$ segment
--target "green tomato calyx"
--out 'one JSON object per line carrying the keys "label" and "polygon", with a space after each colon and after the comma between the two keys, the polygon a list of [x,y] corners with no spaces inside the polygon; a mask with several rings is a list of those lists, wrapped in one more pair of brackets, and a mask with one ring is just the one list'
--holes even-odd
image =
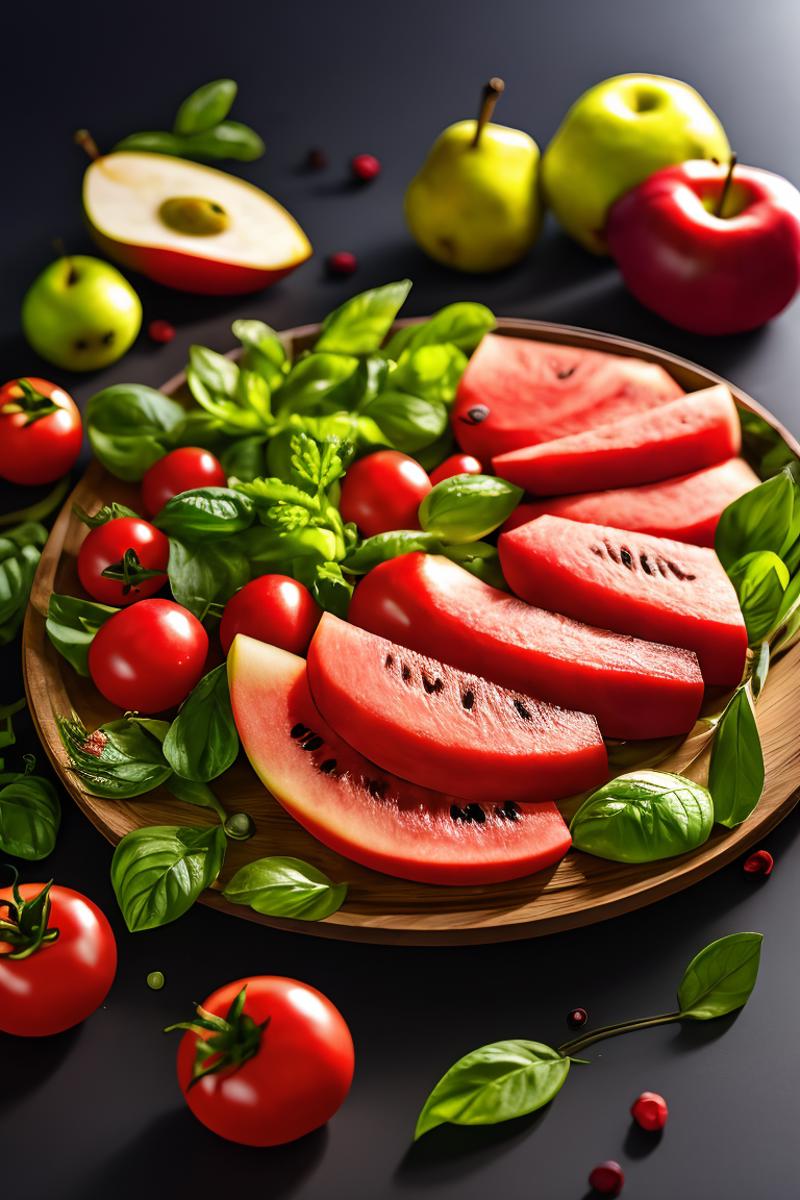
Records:
{"label": "green tomato calyx", "polygon": [[193,1021],[176,1023],[163,1030],[168,1033],[177,1030],[194,1032],[198,1036],[195,1049],[195,1056],[189,1088],[204,1076],[224,1070],[234,1072],[259,1052],[262,1036],[271,1018],[258,1024],[244,1011],[246,984],[233,1001],[225,1017],[217,1016],[197,1004],[197,1016]]}
{"label": "green tomato calyx", "polygon": [[7,909],[7,916],[0,917],[0,944],[5,944],[6,949],[0,949],[0,956],[12,959],[25,959],[45,945],[58,940],[60,930],[49,927],[51,907],[50,889],[53,881],[48,882],[35,896],[28,900],[24,900],[19,890],[19,876],[15,868],[9,867],[13,874],[12,892],[13,900],[0,900],[0,909]]}

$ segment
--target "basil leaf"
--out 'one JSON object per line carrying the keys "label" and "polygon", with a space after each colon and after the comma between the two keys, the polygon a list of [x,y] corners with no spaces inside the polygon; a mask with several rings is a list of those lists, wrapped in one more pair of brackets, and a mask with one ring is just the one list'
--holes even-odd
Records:
{"label": "basil leaf", "polygon": [[354,356],[315,352],[298,360],[293,366],[273,398],[276,414],[280,417],[289,414],[317,414],[334,413],[340,409],[350,407],[347,395],[340,390],[343,385],[354,381],[351,399],[354,408],[360,391],[357,377],[358,361]]}
{"label": "basil leaf", "polygon": [[37,861],[48,856],[54,850],[61,817],[60,801],[53,784],[45,778],[28,774],[19,773],[0,776],[0,849],[4,852],[29,861]]}
{"label": "basil leaf", "polygon": [[429,400],[448,405],[454,400],[459,382],[468,362],[466,355],[455,344],[423,345],[405,350],[399,360],[397,369],[391,377],[392,387]]}
{"label": "basil leaf", "polygon": [[262,434],[237,438],[228,444],[220,456],[220,462],[227,476],[246,482],[268,473],[266,459],[267,439]]}
{"label": "basil leaf", "polygon": [[792,576],[782,599],[781,605],[775,623],[775,636],[772,645],[773,656],[788,649],[795,642],[800,631],[800,570]]}
{"label": "basil leaf", "polygon": [[732,829],[746,819],[758,803],[764,786],[764,761],[750,687],[747,683],[738,688],[719,720],[713,742],[709,767],[708,786],[713,798],[715,821]]}
{"label": "basil leaf", "polygon": [[103,624],[120,610],[116,608],[70,596],[52,593],[49,600],[46,627],[49,639],[59,652],[81,676],[88,677],[88,651],[97,631]]}
{"label": "basil leaf", "polygon": [[242,344],[244,352],[240,361],[243,368],[255,371],[264,379],[272,392],[282,383],[285,372],[289,369],[289,362],[285,347],[277,333],[269,326],[262,321],[251,319],[240,319],[233,322],[232,329],[233,334]]}
{"label": "basil leaf", "polygon": [[320,608],[333,613],[342,619],[346,619],[353,592],[353,584],[346,579],[338,562],[332,561],[321,562],[310,556],[294,559],[290,565],[290,572],[293,577],[305,585]]}
{"label": "basil leaf", "polygon": [[388,357],[398,359],[403,349],[415,349],[424,345],[438,345],[451,343],[467,354],[472,353],[487,332],[495,327],[496,321],[491,311],[481,304],[469,302],[457,302],[443,308],[427,321],[404,328],[396,333],[386,347]]}
{"label": "basil leaf", "polygon": [[785,468],[781,472],[731,503],[721,514],[715,537],[715,550],[726,570],[743,556],[754,551],[771,551],[781,558],[796,541],[800,532],[800,491],[790,468]]}
{"label": "basil leaf", "polygon": [[509,590],[502,571],[499,555],[495,546],[480,541],[456,545],[443,545],[440,552],[449,559],[497,590]]}
{"label": "basil leaf", "polygon": [[743,455],[763,480],[780,471],[784,466],[797,462],[797,457],[777,431],[758,414],[739,407],[738,414],[742,430]]}
{"label": "basil leaf", "polygon": [[320,336],[314,350],[359,355],[377,351],[390,329],[412,286],[410,280],[403,280],[364,292],[351,298],[327,316],[323,322]]}
{"label": "basil leaf", "polygon": [[310,525],[292,530],[285,530],[257,526],[240,535],[240,543],[250,563],[250,569],[253,576],[268,573],[279,568],[285,568],[285,564],[299,558],[311,557],[320,562],[337,561],[343,556],[343,542],[332,530]]}
{"label": "basil leaf", "polygon": [[133,510],[113,500],[110,504],[104,505],[91,514],[82,509],[79,505],[73,503],[72,510],[77,518],[90,529],[97,528],[113,520],[126,517],[139,518],[139,514]]}
{"label": "basil leaf", "polygon": [[220,79],[208,83],[195,90],[183,101],[178,110],[173,127],[176,134],[183,135],[206,131],[214,127],[228,115],[237,94],[237,84],[231,79]]}
{"label": "basil leaf", "polygon": [[5,531],[0,537],[0,645],[8,643],[14,639],[23,621],[33,581],[41,556],[40,548],[47,540],[47,530],[38,522],[25,522]]}
{"label": "basil leaf", "polygon": [[759,695],[762,690],[767,678],[770,664],[770,642],[764,641],[755,653],[753,661],[750,679],[750,683],[753,700],[757,700]]}
{"label": "basil leaf", "polygon": [[254,508],[247,496],[232,488],[216,487],[207,487],[183,492],[171,498],[152,522],[169,535],[179,537],[208,536],[226,536],[237,533],[249,527],[254,520]]}
{"label": "basil leaf", "polygon": [[784,594],[789,582],[789,572],[781,559],[772,551],[755,551],[736,560],[728,569],[728,574],[735,588],[751,645],[760,642],[774,626],[781,608]]}
{"label": "basil leaf", "polygon": [[521,489],[497,477],[465,474],[448,478],[437,484],[423,499],[419,509],[419,520],[423,529],[453,543],[477,541],[502,524],[516,507],[523,494]]}
{"label": "basil leaf", "polygon": [[193,373],[193,377],[201,383],[205,389],[213,395],[232,399],[236,396],[239,378],[239,367],[232,359],[203,346],[192,344],[189,351],[189,366]]}
{"label": "basil leaf", "polygon": [[186,779],[172,772],[164,787],[177,799],[181,802],[216,812],[223,825],[227,817],[227,813],[214,793],[206,783]]}
{"label": "basil leaf", "polygon": [[212,604],[223,604],[250,579],[250,565],[245,547],[241,542],[242,534],[227,541],[199,542],[186,542],[171,537],[168,564],[168,577],[174,600],[201,620],[205,619]]}
{"label": "basil leaf", "polygon": [[226,846],[225,834],[220,826],[204,827],[153,826],[133,830],[122,838],[114,852],[111,867],[111,880],[118,903],[129,930],[133,932],[159,927],[179,918],[192,906],[204,889],[215,881],[223,864]]}
{"label": "basil leaf", "polygon": [[382,533],[368,538],[344,560],[342,566],[348,573],[356,575],[365,574],[379,564],[408,553],[419,551],[433,553],[441,553],[441,541],[434,535],[414,530],[401,530]]}
{"label": "basil leaf", "polygon": [[617,777],[596,791],[585,800],[573,817],[570,827],[575,848],[598,857],[620,862],[636,863],[651,862],[685,853],[702,845],[709,837],[714,819],[714,810],[708,789],[679,775],[654,771],[642,771]]}
{"label": "basil leaf", "polygon": [[254,161],[263,155],[265,151],[264,141],[254,130],[240,122],[225,120],[208,130],[182,137],[178,153],[183,157],[203,159],[229,159],[246,162]]}
{"label": "basil leaf", "polygon": [[489,1125],[516,1118],[536,1111],[554,1099],[566,1080],[571,1060],[545,1044],[523,1040],[507,1040],[481,1047],[456,1062],[436,1085],[424,1105],[416,1125],[415,1140],[443,1123],[462,1125]]}
{"label": "basil leaf", "polygon": [[441,402],[428,400],[399,391],[385,390],[363,408],[363,415],[374,420],[391,446],[406,453],[412,453],[436,440],[446,429],[448,422],[447,410]]}
{"label": "basil leaf", "polygon": [[747,1002],[755,985],[758,973],[763,935],[759,933],[743,932],[724,937],[709,944],[692,959],[685,971],[678,989],[678,1002],[682,1019],[705,1020],[718,1018],[743,1007]]}
{"label": "basil leaf", "polygon": [[85,421],[90,444],[96,457],[114,476],[127,481],[139,481],[152,464],[164,455],[168,442],[168,435],[184,420],[185,412],[179,404],[151,388],[135,384],[118,384],[107,388],[92,397],[86,407]]}
{"label": "basil leaf", "polygon": [[134,151],[163,154],[178,157],[183,157],[185,138],[179,135],[166,131],[143,131],[128,135],[114,145],[113,152],[123,152]]}
{"label": "basil leaf", "polygon": [[56,718],[61,739],[70,761],[71,769],[89,794],[112,799],[127,799],[144,794],[167,781],[173,771],[164,756],[162,745],[169,726],[167,721],[145,720],[127,716],[104,724],[90,733],[74,713],[70,718],[60,716]]}
{"label": "basil leaf", "polygon": [[207,448],[220,454],[227,443],[228,435],[225,431],[224,423],[217,417],[200,408],[190,410],[184,414],[183,420],[170,431],[166,440],[168,449],[187,446]]}
{"label": "basil leaf", "polygon": [[347,883],[335,884],[319,870],[297,858],[285,856],[271,856],[247,864],[236,872],[223,891],[225,898],[236,904],[245,905],[262,914],[308,921],[323,920],[342,907],[347,894]]}
{"label": "basil leaf", "polygon": [[183,703],[165,738],[163,749],[165,758],[177,775],[196,782],[207,782],[217,777],[230,767],[238,755],[239,741],[232,714],[225,663],[205,674]]}

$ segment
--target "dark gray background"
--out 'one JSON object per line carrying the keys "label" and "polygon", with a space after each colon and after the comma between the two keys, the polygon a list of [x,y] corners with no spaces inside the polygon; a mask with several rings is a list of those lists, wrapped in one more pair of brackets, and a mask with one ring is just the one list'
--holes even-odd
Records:
{"label": "dark gray background", "polygon": [[[619,1158],[628,1176],[625,1196],[783,1200],[797,1194],[798,1038],[796,815],[766,841],[778,864],[770,881],[753,885],[736,864],[689,892],[625,919],[550,939],[481,949],[415,950],[362,947],[276,933],[202,909],[161,931],[132,936],[122,930],[108,882],[109,846],[67,802],[57,853],[30,873],[82,888],[108,911],[119,939],[120,971],[106,1006],[79,1030],[39,1044],[0,1037],[0,1093],[4,1191],[69,1200],[220,1193],[323,1200],[379,1200],[418,1197],[568,1200],[585,1195],[587,1172],[599,1158]],[[181,366],[192,340],[228,349],[230,319],[252,314],[280,327],[317,319],[355,290],[408,274],[416,283],[407,311],[422,314],[456,298],[482,299],[500,314],[548,318],[631,335],[689,356],[734,379],[798,431],[799,306],[756,335],[712,341],[684,335],[645,313],[624,292],[611,265],[589,258],[550,226],[528,261],[496,278],[464,278],[427,262],[405,232],[400,204],[404,187],[442,125],[472,113],[480,86],[490,74],[503,74],[509,86],[497,119],[527,129],[544,145],[568,106],[586,86],[621,71],[670,73],[696,84],[723,119],[742,161],[769,167],[800,183],[798,40],[800,13],[792,0],[675,0],[660,5],[633,0],[511,0],[314,4],[249,2],[54,4],[5,11],[2,92],[4,167],[1,194],[0,367],[4,378],[41,369],[18,333],[18,307],[25,287],[52,256],[50,239],[61,236],[70,250],[90,250],[80,218],[81,153],[70,144],[73,129],[88,124],[103,147],[136,128],[163,127],[186,92],[207,79],[230,74],[242,88],[234,115],[260,129],[269,147],[263,160],[241,171],[289,205],[314,242],[317,257],[273,291],[243,300],[185,298],[136,280],[148,318],[169,317],[180,327],[176,341],[164,350],[141,340],[125,360],[94,378],[59,377],[82,400],[113,380],[162,381]],[[209,1134],[184,1110],[174,1076],[175,1042],[159,1032],[215,987],[242,974],[268,972],[297,976],[324,990],[342,1009],[356,1038],[357,1074],[351,1097],[329,1128],[285,1149],[258,1152],[228,1145]],[[418,1107],[441,1072],[462,1052],[504,1036],[563,1041],[567,1009],[584,1004],[597,1024],[669,1008],[685,961],[708,940],[741,928],[767,934],[756,995],[738,1019],[641,1033],[598,1047],[591,1066],[575,1069],[557,1103],[538,1117],[488,1131],[442,1131],[408,1149]],[[658,1145],[631,1129],[627,1107],[642,1088],[662,1091],[671,1106],[670,1122]],[[366,189],[349,185],[346,162],[357,151],[380,155],[384,173]],[[357,252],[360,272],[347,282],[326,279],[323,258],[337,248]],[[15,647],[0,658],[0,701],[19,694]],[[327,149],[331,169],[315,176],[297,169],[313,144]],[[165,991],[150,993],[144,978],[154,968],[166,972]]]}

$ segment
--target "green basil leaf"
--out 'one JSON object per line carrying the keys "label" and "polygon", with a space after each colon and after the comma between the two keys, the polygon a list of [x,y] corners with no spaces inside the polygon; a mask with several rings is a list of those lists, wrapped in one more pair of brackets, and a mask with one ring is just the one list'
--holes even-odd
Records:
{"label": "green basil leaf", "polygon": [[[359,363],[354,356],[315,352],[299,359],[292,367],[282,384],[272,397],[277,416],[309,414],[318,415],[333,413],[343,408],[354,407],[363,387],[359,382],[357,375]],[[342,390],[345,386],[352,384],[352,394]]]}
{"label": "green basil leaf", "polygon": [[428,446],[421,448],[414,456],[423,468],[430,473],[456,450],[455,440],[449,424],[443,434]]}
{"label": "green basil leaf", "polygon": [[290,566],[290,574],[305,585],[320,608],[333,613],[342,619],[346,619],[353,592],[353,584],[346,579],[338,562],[332,561],[319,562],[313,557],[305,556],[294,559]]}
{"label": "green basil leaf", "polygon": [[453,402],[459,382],[468,362],[466,354],[453,344],[439,345],[424,345],[407,349],[400,357],[397,369],[390,378],[392,387],[425,399],[447,405]]}
{"label": "green basil leaf", "polygon": [[760,738],[749,683],[738,688],[719,720],[713,742],[709,767],[708,786],[713,798],[715,818],[717,822],[729,828],[737,826],[752,812],[761,796],[764,784],[764,764]]}
{"label": "green basil leaf", "polygon": [[152,522],[169,535],[181,538],[227,536],[237,533],[249,527],[254,519],[254,508],[247,496],[232,488],[206,487],[183,492],[171,498]]}
{"label": "green basil leaf", "polygon": [[347,883],[335,884],[318,869],[299,859],[286,856],[271,856],[247,864],[236,872],[223,891],[225,898],[236,904],[245,905],[262,914],[308,921],[323,920],[342,907],[347,893]]}
{"label": "green basil leaf", "polygon": [[792,577],[782,599],[781,605],[775,623],[775,634],[772,645],[773,656],[784,651],[795,643],[800,632],[800,571],[797,571]]}
{"label": "green basil leaf", "polygon": [[238,438],[230,442],[220,456],[220,462],[227,476],[246,482],[269,473],[266,458],[267,439],[263,434]]}
{"label": "green basil leaf", "polygon": [[187,779],[172,772],[164,786],[173,796],[181,802],[213,811],[217,814],[221,822],[225,822],[228,814],[219,801],[215,794],[206,783]]}
{"label": "green basil leaf", "polygon": [[378,565],[401,555],[418,551],[439,554],[442,550],[440,540],[434,535],[416,530],[400,530],[378,534],[364,540],[344,561],[342,566],[349,574],[360,575],[365,574]]}
{"label": "green basil leaf", "polygon": [[76,504],[72,504],[72,511],[77,518],[90,529],[97,528],[113,520],[124,518],[139,518],[139,514],[126,506],[114,501],[109,504],[102,506],[91,515]]}
{"label": "green basil leaf", "polygon": [[226,668],[224,663],[209,672],[201,679],[181,706],[166,735],[163,748],[165,758],[177,775],[196,782],[207,782],[217,777],[230,767],[238,756],[239,740],[232,714]]}
{"label": "green basil leaf", "polygon": [[[189,352],[189,365],[194,380],[198,381],[208,393],[215,397],[223,397],[231,400],[236,398],[239,379],[239,366],[232,359],[201,345],[193,344]],[[199,403],[201,398],[195,396]]]}
{"label": "green basil leaf", "polygon": [[127,799],[144,794],[166,782],[172,772],[164,756],[162,745],[169,726],[167,721],[143,720],[128,716],[106,723],[90,733],[74,713],[70,718],[58,716],[57,721],[60,737],[70,761],[71,769],[89,794],[112,799]]}
{"label": "green basil leaf", "polygon": [[588,797],[574,815],[570,827],[575,848],[598,857],[620,862],[636,863],[651,862],[685,853],[702,845],[709,837],[714,821],[714,810],[710,794],[706,788],[680,775],[654,771],[642,771],[616,777]]}
{"label": "green basil leaf", "polygon": [[763,641],[754,654],[750,679],[751,690],[754,701],[757,700],[766,682],[770,664],[770,647],[769,642]]}
{"label": "green basil leaf", "polygon": [[224,862],[226,839],[221,827],[194,827],[152,826],[133,830],[122,838],[114,852],[111,867],[111,879],[117,900],[128,928],[132,932],[160,927],[179,918],[192,906],[204,889],[210,886],[217,877]]}
{"label": "green basil leaf", "polygon": [[715,537],[715,550],[726,570],[745,555],[755,551],[771,551],[780,558],[796,542],[800,533],[800,489],[790,468],[785,468],[781,472],[731,503],[721,514]]}
{"label": "green basil leaf", "polygon": [[682,1018],[697,1020],[715,1019],[741,1008],[746,1004],[754,988],[758,973],[763,935],[759,933],[743,932],[724,937],[709,944],[694,957],[686,968],[678,990],[678,1003]]}
{"label": "green basil leaf", "polygon": [[40,548],[47,539],[47,530],[38,522],[25,522],[0,534],[0,645],[8,643],[14,639],[23,621],[33,581],[41,556]]}
{"label": "green basil leaf", "polygon": [[233,322],[232,331],[235,337],[241,342],[244,351],[240,361],[243,368],[258,372],[273,392],[283,381],[284,375],[290,365],[284,345],[277,333],[269,326],[262,321],[251,319],[240,319]]}
{"label": "green basil leaf", "polygon": [[88,651],[98,629],[111,617],[117,613],[119,609],[69,596],[53,593],[49,599],[46,628],[49,639],[59,652],[81,676],[88,677]]}
{"label": "green basil leaf", "polygon": [[185,138],[177,134],[166,131],[142,131],[128,135],[113,146],[113,152],[126,152],[130,151],[163,154],[178,157],[184,156]]}
{"label": "green basil leaf", "polygon": [[389,331],[412,286],[410,280],[403,280],[369,290],[351,298],[327,316],[323,322],[320,336],[314,348],[316,352],[323,351],[357,355],[371,353],[378,350]]}
{"label": "green basil leaf", "polygon": [[742,439],[743,455],[762,479],[766,479],[777,473],[785,466],[797,462],[797,457],[776,429],[758,414],[739,407],[738,414],[742,430]]}
{"label": "green basil leaf", "polygon": [[234,540],[186,542],[171,537],[168,565],[168,577],[174,600],[190,611],[201,620],[205,619],[212,604],[223,604],[250,579],[250,565],[246,549],[240,539],[245,535],[238,535]]}
{"label": "green basil leaf", "polygon": [[54,850],[61,817],[61,810],[58,795],[52,783],[43,777],[20,773],[0,776],[0,851],[30,861],[37,861],[48,856]]}
{"label": "green basil leaf", "polygon": [[250,127],[235,121],[225,120],[208,130],[181,137],[179,154],[184,157],[202,159],[228,159],[246,162],[254,161],[265,153],[265,145],[260,136]]}
{"label": "green basil leaf", "polygon": [[90,399],[86,409],[85,423],[92,450],[101,463],[115,476],[126,481],[139,481],[152,464],[165,454],[168,443],[168,435],[184,420],[185,412],[179,404],[151,388],[135,384],[117,384],[102,390]]}
{"label": "green basil leaf", "polygon": [[537,1111],[555,1098],[566,1080],[571,1060],[545,1044],[523,1040],[507,1040],[481,1047],[456,1062],[441,1079],[428,1097],[417,1121],[415,1139],[444,1123],[460,1125],[489,1125],[516,1118]]}
{"label": "green basil leaf", "polygon": [[174,123],[174,133],[183,135],[206,131],[214,127],[228,115],[237,94],[237,84],[231,79],[219,79],[203,85],[191,93],[180,105]]}
{"label": "green basil leaf", "polygon": [[310,557],[321,563],[331,561],[336,562],[343,557],[344,549],[342,540],[333,530],[311,525],[291,530],[284,530],[259,526],[247,531],[240,536],[241,545],[250,563],[251,573],[255,576],[267,573],[277,569],[285,569],[286,564],[296,559]]}
{"label": "green basil leaf", "polygon": [[493,313],[483,305],[471,302],[457,302],[443,308],[428,320],[405,328],[396,333],[386,347],[386,354],[397,360],[404,349],[415,349],[424,345],[439,345],[451,343],[467,354],[471,354],[486,333],[493,329],[496,323]]}
{"label": "green basil leaf", "polygon": [[781,608],[784,594],[789,582],[789,572],[781,559],[771,551],[754,551],[735,561],[728,569],[728,574],[735,588],[751,645],[760,642],[774,626]]}
{"label": "green basil leaf", "polygon": [[374,420],[391,446],[405,453],[412,453],[433,442],[444,433],[448,423],[447,410],[442,402],[428,400],[399,391],[389,389],[384,391],[362,409],[363,415]]}
{"label": "green basil leaf", "polygon": [[453,543],[475,542],[502,524],[516,507],[523,494],[521,489],[499,478],[492,476],[463,474],[446,479],[439,483],[424,497],[419,509],[419,520],[423,529]]}
{"label": "green basil leaf", "polygon": [[502,571],[498,552],[496,546],[480,541],[458,545],[443,545],[440,552],[445,556],[484,582],[499,590],[509,590]]}
{"label": "green basil leaf", "polygon": [[265,429],[271,429],[273,422],[271,407],[271,395],[269,386],[260,374],[256,372],[243,367],[240,371],[237,393],[237,399],[243,409],[254,414]]}
{"label": "green basil leaf", "polygon": [[167,434],[166,444],[168,449],[187,446],[204,448],[220,453],[227,444],[228,436],[223,422],[217,417],[200,408],[185,412],[183,419]]}

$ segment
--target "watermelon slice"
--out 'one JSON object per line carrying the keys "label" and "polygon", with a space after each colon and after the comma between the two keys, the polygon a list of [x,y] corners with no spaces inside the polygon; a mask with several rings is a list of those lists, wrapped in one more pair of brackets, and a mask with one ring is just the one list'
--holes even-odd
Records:
{"label": "watermelon slice", "polygon": [[357,586],[348,615],[350,621],[385,638],[515,690],[534,695],[570,710],[593,712],[604,735],[615,738],[653,738],[687,733],[695,721],[703,698],[703,679],[694,653],[596,628],[536,607],[488,585],[444,557],[413,552],[377,566]]}
{"label": "watermelon slice", "polygon": [[303,827],[328,847],[365,866],[401,878],[446,885],[478,885],[519,878],[559,862],[570,845],[570,834],[554,803],[519,806],[500,797],[490,802],[464,804],[461,799],[407,783],[380,770],[334,734],[315,708],[307,684],[305,660],[239,634],[227,658],[231,700],[239,735],[250,762],[269,791]]}
{"label": "watermelon slice", "polygon": [[607,754],[594,717],[565,710],[441,663],[324,613],[309,647],[307,661],[308,682],[313,700],[326,722],[355,748],[387,771],[418,784],[480,802],[498,795],[519,803],[556,800],[600,785],[608,776]]}
{"label": "watermelon slice", "polygon": [[504,531],[516,528],[544,514],[562,516],[574,521],[611,526],[620,529],[666,537],[701,546],[713,546],[716,528],[722,511],[729,504],[759,484],[759,479],[743,459],[733,458],[721,464],[657,483],[521,503],[504,524]]}
{"label": "watermelon slice", "polygon": [[684,394],[682,389],[661,366],[630,357],[520,338],[491,334],[484,337],[461,379],[452,415],[453,431],[462,449],[486,462],[498,454],[547,441],[644,412]]}
{"label": "watermelon slice", "polygon": [[738,685],[744,669],[748,637],[734,588],[713,550],[598,525],[578,523],[554,516],[544,516],[500,537],[499,550],[503,574],[514,592],[529,602],[602,627],[695,651],[706,683],[731,687]]}
{"label": "watermelon slice", "polygon": [[643,413],[562,438],[495,456],[492,464],[497,475],[535,494],[558,495],[654,482],[716,464],[738,454],[741,447],[741,430],[734,399],[726,386],[721,384],[684,396]]}

